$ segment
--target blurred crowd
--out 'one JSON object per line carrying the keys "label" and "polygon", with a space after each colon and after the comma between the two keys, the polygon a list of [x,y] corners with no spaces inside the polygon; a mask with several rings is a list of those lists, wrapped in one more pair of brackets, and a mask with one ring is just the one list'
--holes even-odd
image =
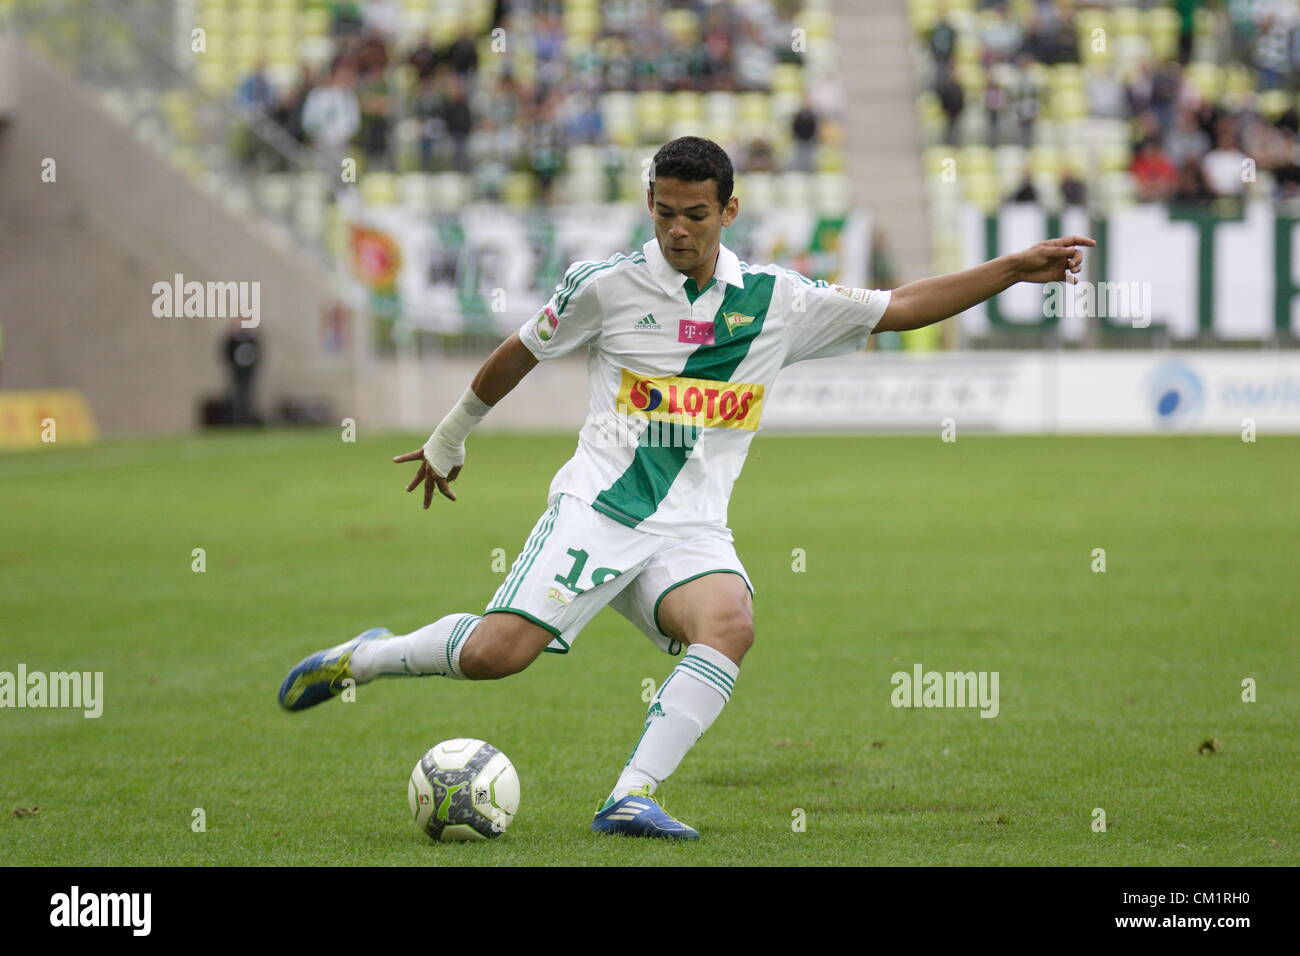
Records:
{"label": "blurred crowd", "polygon": [[[394,0],[340,0],[330,3],[332,56],[322,71],[303,65],[291,88],[277,89],[262,61],[237,83],[235,104],[251,124],[274,123],[299,142],[316,147],[331,165],[346,156],[357,157],[366,170],[456,172],[471,175],[477,195],[496,199],[504,176],[523,171],[535,176],[538,196],[546,201],[572,145],[610,146],[601,95],[618,91],[769,91],[775,63],[801,63],[790,39],[801,0],[607,0],[599,5],[600,29],[596,41],[575,51],[566,42],[562,0],[495,0],[490,23],[476,33],[465,27],[451,40],[438,45],[429,34],[407,44],[399,41],[401,8]],[[807,99],[791,120],[789,167],[810,172],[823,118]],[[772,169],[773,144],[753,140],[727,145],[740,172]],[[699,41],[687,44],[676,42],[665,27],[664,11],[692,13]],[[255,137],[247,138],[241,159],[251,165],[275,166],[275,156]],[[414,150],[394,148],[398,124],[413,132]]]}
{"label": "blurred crowd", "polygon": [[[1293,0],[1136,0],[1139,16],[1157,6],[1173,6],[1179,19],[1176,53],[1168,58],[1151,57],[1127,75],[1095,66],[1087,70],[1085,89],[1089,116],[1125,120],[1129,128],[1135,198],[1141,201],[1202,202],[1221,197],[1238,197],[1251,190],[1260,172],[1268,172],[1275,197],[1300,198],[1300,146],[1295,95],[1300,88],[1300,2]],[[957,33],[945,18],[929,31],[925,41],[935,66],[935,91],[947,121],[947,145],[962,146],[959,123],[965,110],[982,109],[986,113],[989,147],[1011,143],[1031,147],[1045,92],[1035,78],[1035,64],[1079,63],[1082,42],[1075,15],[1089,9],[1112,10],[1110,0],[1034,0],[1030,18],[1014,19],[1005,0],[980,0],[979,57],[987,78],[981,101],[971,102],[952,68]],[[1289,105],[1266,115],[1257,96],[1211,98],[1202,95],[1187,74],[1196,52],[1218,66],[1240,64],[1253,72],[1255,92],[1286,91]],[[1069,171],[1061,181],[1062,199],[1068,204],[1084,203],[1088,186]],[[1034,201],[1034,187],[1028,178],[1009,201]],[[1197,29],[1208,17],[1212,30]]]}

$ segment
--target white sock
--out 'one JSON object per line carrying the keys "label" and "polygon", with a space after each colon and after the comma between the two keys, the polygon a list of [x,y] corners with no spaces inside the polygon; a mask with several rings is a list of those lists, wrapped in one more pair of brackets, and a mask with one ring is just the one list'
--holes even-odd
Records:
{"label": "white sock", "polygon": [[446,616],[409,634],[361,642],[353,654],[350,667],[358,683],[364,683],[382,676],[422,676],[433,675],[465,679],[459,667],[460,653],[466,641],[482,618],[478,615],[459,613]]}
{"label": "white sock", "polygon": [[609,797],[614,802],[647,784],[653,792],[677,767],[688,751],[712,724],[729,698],[740,668],[718,650],[694,643],[663,684],[648,708],[646,727]]}

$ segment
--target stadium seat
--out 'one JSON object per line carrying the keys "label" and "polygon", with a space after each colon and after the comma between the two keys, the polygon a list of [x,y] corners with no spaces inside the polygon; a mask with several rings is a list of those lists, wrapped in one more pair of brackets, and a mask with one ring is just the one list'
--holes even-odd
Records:
{"label": "stadium seat", "polygon": [[400,176],[398,186],[398,197],[400,204],[405,208],[409,208],[425,214],[433,209],[433,176],[427,173],[419,172],[408,172]]}
{"label": "stadium seat", "polygon": [[1271,121],[1276,121],[1292,105],[1290,95],[1284,90],[1277,89],[1259,92],[1257,104],[1259,113]]}
{"label": "stadium seat", "polygon": [[462,208],[472,200],[472,187],[468,177],[455,172],[445,172],[434,175],[432,194],[433,206],[437,212],[452,212]]}
{"label": "stadium seat", "polygon": [[624,147],[636,145],[637,137],[633,94],[619,91],[604,94],[600,99],[600,106],[606,131],[611,143],[617,146]]}
{"label": "stadium seat", "polygon": [[185,90],[176,89],[165,92],[160,99],[160,107],[174,138],[184,143],[193,144],[199,140],[199,129],[194,110],[194,103],[190,93]]}
{"label": "stadium seat", "polygon": [[301,172],[296,176],[295,187],[295,193],[300,201],[324,202],[330,194],[331,186],[331,180],[324,172]]}
{"label": "stadium seat", "polygon": [[1127,171],[1112,171],[1106,173],[1102,176],[1098,185],[1099,198],[1103,206],[1108,209],[1116,209],[1132,204],[1136,191],[1132,176]]}
{"label": "stadium seat", "polygon": [[293,182],[290,174],[275,173],[262,175],[257,179],[254,190],[254,195],[259,208],[279,218],[284,218],[293,203]]}
{"label": "stadium seat", "polygon": [[694,11],[686,8],[676,7],[664,11],[662,18],[662,24],[668,36],[672,38],[673,42],[682,46],[690,46],[696,44],[699,38],[699,19]]}
{"label": "stadium seat", "polygon": [[328,37],[330,24],[330,14],[324,7],[306,7],[299,12],[297,18],[298,33],[304,37]]}
{"label": "stadium seat", "polygon": [[913,36],[919,39],[924,38],[933,28],[939,19],[938,5],[937,0],[913,0],[908,5],[909,15]]}
{"label": "stadium seat", "polygon": [[397,178],[394,174],[383,172],[372,172],[361,176],[359,185],[362,198],[368,205],[381,206],[395,205],[398,200]]}
{"label": "stadium seat", "polygon": [[773,207],[776,203],[776,189],[772,173],[747,173],[743,177],[743,191],[738,184],[737,193],[745,210],[756,211],[762,211]]}
{"label": "stadium seat", "polygon": [[818,173],[814,181],[815,204],[817,211],[825,215],[836,215],[841,214],[852,205],[852,195],[847,178],[839,173]]}
{"label": "stadium seat", "polygon": [[1079,10],[1076,17],[1079,55],[1085,64],[1107,64],[1113,56],[1111,17],[1109,11],[1098,9]]}
{"label": "stadium seat", "polygon": [[668,109],[670,120],[674,122],[691,122],[698,123],[702,121],[704,116],[704,104],[702,95],[695,91],[688,91],[684,90],[670,94],[668,98],[669,105]]}
{"label": "stadium seat", "polygon": [[772,90],[774,94],[789,94],[798,99],[802,97],[804,85],[804,71],[798,64],[788,63],[778,63],[773,66],[772,75]]}
{"label": "stadium seat", "polygon": [[1202,97],[1212,100],[1218,99],[1222,94],[1225,88],[1225,71],[1217,64],[1210,62],[1200,61],[1189,64],[1185,72],[1185,78],[1196,90]]}
{"label": "stadium seat", "polygon": [[[671,124],[668,129],[667,138],[671,139],[683,136],[696,136],[709,137],[709,131],[700,120],[694,121],[678,121]],[[722,142],[726,140],[718,140]]]}
{"label": "stadium seat", "polygon": [[537,196],[536,181],[534,177],[528,173],[517,171],[509,174],[506,178],[503,194],[503,199],[507,205],[518,207],[526,207],[532,205]]}
{"label": "stadium seat", "polygon": [[1015,190],[1020,184],[1028,167],[1028,159],[1026,151],[1023,147],[1016,145],[1007,145],[996,148],[996,167],[999,186],[1002,193],[1007,194]]}
{"label": "stadium seat", "polygon": [[666,95],[659,90],[647,90],[636,94],[635,107],[635,120],[641,140],[657,140],[662,139],[666,131],[668,120],[668,113]]}
{"label": "stadium seat", "polygon": [[300,60],[314,70],[322,73],[327,66],[332,55],[332,44],[328,37],[308,35],[299,41],[297,49]]}
{"label": "stadium seat", "polygon": [[949,161],[959,155],[959,151],[945,145],[933,145],[925,149],[922,155],[923,163],[927,176],[936,178],[941,177],[945,170],[949,168]]}
{"label": "stadium seat", "polygon": [[195,76],[198,86],[207,94],[216,97],[224,97],[232,88],[234,84],[231,73],[224,61],[213,59],[204,59],[199,61],[195,68]]}

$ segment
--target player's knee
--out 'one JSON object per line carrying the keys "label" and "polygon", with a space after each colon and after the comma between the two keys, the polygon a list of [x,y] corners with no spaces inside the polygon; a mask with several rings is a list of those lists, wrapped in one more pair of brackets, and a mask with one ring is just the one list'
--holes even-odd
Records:
{"label": "player's knee", "polygon": [[691,643],[702,643],[718,650],[734,661],[738,663],[753,645],[755,635],[752,616],[747,610],[739,609],[731,612],[712,617],[700,630]]}
{"label": "player's knee", "polygon": [[482,639],[469,641],[462,651],[459,664],[461,671],[466,677],[476,680],[485,680],[500,679],[519,672],[528,665],[510,657],[508,650],[502,648],[498,643]]}
{"label": "player's knee", "polygon": [[461,655],[460,667],[465,676],[478,680],[492,680],[504,678],[525,670],[535,657],[524,653],[517,645],[490,635],[483,635],[481,639],[468,642]]}
{"label": "player's knee", "polygon": [[732,647],[737,651],[739,656],[743,656],[753,646],[755,634],[752,616],[743,613],[738,615],[731,624],[728,631]]}
{"label": "player's knee", "polygon": [[486,616],[467,642],[461,653],[460,664],[461,672],[471,679],[482,680],[501,679],[523,671],[534,661],[549,640],[549,633],[533,634],[543,630],[516,615],[494,614]]}
{"label": "player's knee", "polygon": [[[493,655],[482,655],[473,667],[473,678],[478,679],[497,680],[522,672],[532,661],[515,652],[508,650],[503,650]],[[463,671],[469,675],[471,671]]]}

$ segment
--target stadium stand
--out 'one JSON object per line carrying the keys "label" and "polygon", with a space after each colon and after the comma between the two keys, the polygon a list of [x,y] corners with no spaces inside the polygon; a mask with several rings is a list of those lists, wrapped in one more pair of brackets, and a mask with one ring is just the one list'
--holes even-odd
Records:
{"label": "stadium stand", "polygon": [[[7,0],[13,12],[64,32],[81,76],[103,89],[112,109],[185,169],[248,184],[249,203],[290,226],[299,238],[327,249],[332,244],[339,162],[354,159],[358,194],[370,205],[406,204],[430,212],[454,210],[473,200],[497,201],[513,207],[639,199],[644,155],[666,138],[691,132],[717,139],[733,154],[750,209],[790,200],[835,209],[848,203],[838,99],[830,0],[732,0],[720,3],[631,0],[368,0],[103,0],[39,5]],[[91,35],[113,32],[110,51],[87,51]],[[201,51],[201,56],[176,55],[148,62],[156,50]]]}
{"label": "stadium stand", "polygon": [[[1242,193],[1281,198],[1300,196],[1300,150],[1296,136],[1300,80],[1300,8],[1291,0],[1096,2],[1057,0],[910,0],[926,161],[933,200],[942,208],[962,199],[992,207],[1008,201],[1033,198],[1050,208],[1089,203],[1111,208],[1135,202],[1172,200],[1198,202]],[[1238,172],[1248,154],[1258,163],[1258,177],[1244,183]],[[943,174],[951,157],[965,174],[950,183]]]}

